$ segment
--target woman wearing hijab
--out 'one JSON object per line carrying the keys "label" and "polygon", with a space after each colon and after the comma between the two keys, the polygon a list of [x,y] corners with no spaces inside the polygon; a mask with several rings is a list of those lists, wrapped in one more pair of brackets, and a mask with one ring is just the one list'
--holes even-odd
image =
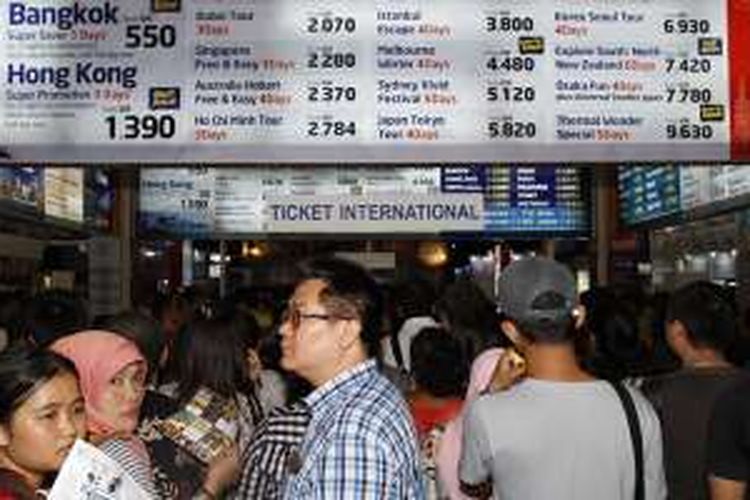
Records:
{"label": "woman wearing hijab", "polygon": [[[216,496],[230,485],[239,468],[236,450],[232,449],[209,464],[201,464],[184,451],[173,441],[163,435],[158,425],[180,410],[180,406],[171,398],[159,393],[152,388],[147,388],[141,405],[140,420],[136,433],[142,440],[148,451],[157,492],[157,498],[163,500],[211,498]],[[158,370],[165,346],[163,334],[158,323],[148,316],[134,312],[125,312],[111,319],[107,324],[107,329],[135,343],[147,359],[152,370]]]}
{"label": "woman wearing hijab", "polygon": [[134,435],[139,419],[139,414],[145,391],[148,370],[147,362],[134,343],[118,335],[105,331],[91,330],[77,333],[57,340],[50,349],[69,359],[74,363],[79,374],[81,390],[84,397],[89,440],[119,464],[143,490],[147,494],[153,498],[156,493],[147,450],[139,438]]}

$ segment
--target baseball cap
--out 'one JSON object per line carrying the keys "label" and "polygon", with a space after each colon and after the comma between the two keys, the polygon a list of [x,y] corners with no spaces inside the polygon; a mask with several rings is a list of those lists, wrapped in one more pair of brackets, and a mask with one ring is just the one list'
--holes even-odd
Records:
{"label": "baseball cap", "polygon": [[575,279],[570,271],[563,265],[551,259],[542,257],[534,257],[517,261],[508,266],[500,276],[499,283],[498,305],[501,311],[510,318],[520,323],[532,326],[539,325],[560,324],[569,320],[573,310],[577,304],[577,292]]}

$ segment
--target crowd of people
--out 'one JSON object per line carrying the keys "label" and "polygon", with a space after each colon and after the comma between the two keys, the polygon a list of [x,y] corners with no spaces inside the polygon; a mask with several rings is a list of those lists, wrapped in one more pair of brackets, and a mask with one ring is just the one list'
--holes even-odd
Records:
{"label": "crowd of people", "polygon": [[[48,293],[32,298],[8,295],[0,299],[0,500],[40,498],[50,487],[79,439],[90,443],[123,471],[145,499],[443,499],[492,498],[507,500],[743,500],[750,494],[750,380],[742,366],[741,331],[734,302],[720,286],[698,281],[648,301],[615,288],[596,289],[579,296],[573,276],[565,266],[550,259],[534,257],[513,262],[501,275],[495,303],[469,279],[460,279],[438,293],[419,281],[383,289],[362,267],[336,258],[317,258],[301,263],[299,282],[282,305],[244,295],[221,303],[199,303],[183,293],[162,298],[150,312],[134,311],[88,321],[82,305],[66,294]],[[201,447],[175,436],[181,417],[209,412],[221,438]]]}

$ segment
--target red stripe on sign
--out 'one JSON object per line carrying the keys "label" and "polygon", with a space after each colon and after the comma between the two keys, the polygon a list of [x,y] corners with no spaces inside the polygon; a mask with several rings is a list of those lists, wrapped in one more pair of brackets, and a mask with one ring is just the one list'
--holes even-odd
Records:
{"label": "red stripe on sign", "polygon": [[750,160],[750,0],[727,0],[729,21],[728,25],[731,105],[731,160]]}

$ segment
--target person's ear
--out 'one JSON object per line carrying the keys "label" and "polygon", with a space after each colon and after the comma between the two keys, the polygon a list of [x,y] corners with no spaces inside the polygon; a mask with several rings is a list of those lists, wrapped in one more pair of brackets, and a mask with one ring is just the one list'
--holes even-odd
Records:
{"label": "person's ear", "polygon": [[355,319],[347,319],[339,322],[341,331],[337,336],[337,341],[340,348],[345,351],[350,349],[355,344],[360,341],[360,335],[362,328],[360,321]]}
{"label": "person's ear", "polygon": [[10,433],[6,425],[0,425],[0,447],[5,447],[9,446],[11,438],[10,437]]}
{"label": "person's ear", "polygon": [[158,362],[158,368],[165,368],[169,360],[170,354],[171,349],[168,343],[165,343],[160,355]]}
{"label": "person's ear", "polygon": [[584,326],[587,315],[587,312],[585,306],[580,304],[573,309],[571,313],[574,320],[574,328],[577,330],[581,329]]}
{"label": "person's ear", "polygon": [[517,327],[515,323],[509,320],[503,320],[500,325],[503,332],[513,344],[517,348],[522,350],[527,347],[528,343],[527,339],[523,336]]}
{"label": "person's ear", "polygon": [[689,338],[684,324],[678,320],[667,321],[665,330],[667,343],[676,353],[680,353],[690,346]]}

